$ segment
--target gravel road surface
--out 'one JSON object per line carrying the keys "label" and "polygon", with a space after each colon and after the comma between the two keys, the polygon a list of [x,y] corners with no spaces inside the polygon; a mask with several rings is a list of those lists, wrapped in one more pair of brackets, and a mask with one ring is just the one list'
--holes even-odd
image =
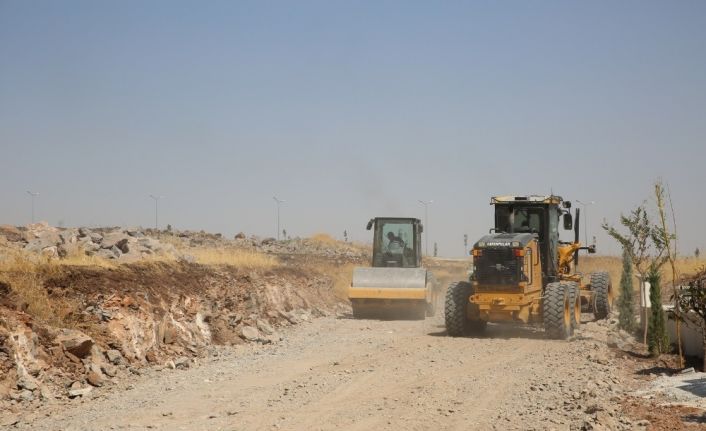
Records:
{"label": "gravel road surface", "polygon": [[315,319],[288,330],[280,342],[269,345],[252,344],[211,349],[210,354],[187,369],[150,369],[111,388],[99,388],[84,399],[46,407],[19,422],[19,429],[48,430],[129,430],[146,429],[169,430],[340,430],[512,429],[537,430],[601,429],[605,424],[615,429],[634,429],[628,419],[620,418],[615,409],[622,392],[620,381],[605,343],[603,326],[591,321],[572,341],[545,340],[541,331],[528,328],[490,325],[483,338],[450,338],[444,332],[442,316],[424,321],[352,320],[348,315]]}

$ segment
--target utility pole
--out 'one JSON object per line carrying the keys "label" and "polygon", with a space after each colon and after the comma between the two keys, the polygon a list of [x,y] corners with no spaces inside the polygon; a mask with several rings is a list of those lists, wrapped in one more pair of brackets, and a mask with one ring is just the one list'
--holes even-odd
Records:
{"label": "utility pole", "polygon": [[163,198],[165,196],[157,195],[150,195],[150,196],[155,202],[155,230],[158,230],[158,204],[159,200]]}
{"label": "utility pole", "polygon": [[595,204],[595,201],[583,202],[577,199],[576,202],[582,205],[583,207],[584,225],[585,241],[584,246],[588,246],[588,240],[587,231],[588,225],[587,212],[587,208],[585,208],[589,205]]}
{"label": "utility pole", "polygon": [[31,197],[31,221],[33,225],[35,222],[35,198],[39,196],[39,192],[37,192],[27,191],[27,192]]}
{"label": "utility pole", "polygon": [[424,205],[425,210],[424,231],[425,251],[425,255],[428,256],[428,232],[429,228],[428,223],[428,205],[434,202],[433,201],[433,200],[426,201],[420,200],[417,201],[421,204]]}
{"label": "utility pole", "polygon": [[273,198],[276,203],[277,226],[277,239],[279,242],[280,238],[280,208],[281,204],[287,202],[284,200],[278,199],[275,195]]}

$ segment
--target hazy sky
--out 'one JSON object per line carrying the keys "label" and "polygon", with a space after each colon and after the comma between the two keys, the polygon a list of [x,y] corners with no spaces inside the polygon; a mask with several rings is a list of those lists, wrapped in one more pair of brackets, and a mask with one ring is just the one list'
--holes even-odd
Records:
{"label": "hazy sky", "polygon": [[465,2],[357,1],[283,2],[69,1],[0,1],[0,223],[26,224],[31,218],[29,190],[38,191],[36,218],[67,225],[153,225],[155,208],[149,194],[162,194],[160,223],[178,228],[275,236],[275,195],[287,201],[282,208],[282,225],[293,236],[325,231],[339,237],[346,228],[355,240],[367,240],[366,221],[376,215],[424,216],[418,199],[429,200],[429,242],[438,241],[440,256],[461,256],[464,232],[474,241],[493,225],[489,196],[500,194],[555,194],[596,203],[588,208],[589,235],[597,235],[600,252],[617,253],[617,247],[599,230],[602,218],[612,221],[651,195],[653,181],[661,176],[671,187],[683,253],[706,247],[706,69],[706,1],[503,1]]}

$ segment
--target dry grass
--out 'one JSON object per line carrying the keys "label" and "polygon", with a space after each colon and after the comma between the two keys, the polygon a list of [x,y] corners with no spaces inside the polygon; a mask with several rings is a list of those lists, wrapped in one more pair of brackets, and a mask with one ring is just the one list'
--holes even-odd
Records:
{"label": "dry grass", "polygon": [[318,243],[322,245],[329,246],[340,245],[338,244],[342,242],[334,238],[330,235],[325,233],[317,233],[308,238],[313,242]]}
{"label": "dry grass", "polygon": [[96,256],[88,256],[82,253],[80,254],[70,255],[64,258],[56,260],[56,259],[51,261],[51,265],[62,266],[77,266],[89,267],[112,268],[116,268],[119,264],[117,261],[104,259]]}
{"label": "dry grass", "polygon": [[163,234],[156,237],[160,242],[164,244],[168,244],[174,246],[178,250],[183,250],[187,248],[187,245],[183,239],[179,237],[172,235]]}
{"label": "dry grass", "polygon": [[318,262],[310,264],[309,270],[329,277],[332,281],[334,293],[338,298],[346,300],[348,299],[348,290],[352,282],[353,269],[357,266],[361,266],[351,263],[337,264]]}
{"label": "dry grass", "polygon": [[[587,256],[581,255],[579,258],[579,265],[575,270],[588,276],[591,272],[607,271],[610,275],[614,287],[618,287],[622,270],[622,259],[614,256]],[[583,280],[588,281],[588,278]]]}
{"label": "dry grass", "polygon": [[[614,286],[618,285],[622,271],[622,259],[615,256],[581,256],[578,270],[586,274],[596,271],[608,271],[611,276]],[[697,273],[699,269],[706,266],[706,259],[686,258],[681,258],[676,261],[676,265],[679,275],[686,276]],[[672,278],[670,265],[666,264],[662,267],[662,280],[665,285],[671,285]]]}
{"label": "dry grass", "polygon": [[37,321],[59,327],[73,327],[76,323],[71,317],[73,312],[78,309],[78,304],[65,298],[50,298],[44,286],[44,281],[59,274],[62,266],[57,261],[15,250],[7,250],[0,253],[0,282],[9,286],[19,308],[31,315]]}
{"label": "dry grass", "polygon": [[192,255],[196,260],[196,262],[205,265],[224,265],[247,269],[270,269],[278,265],[277,258],[259,252],[229,248],[202,248],[200,249],[192,249],[188,250],[188,254]]}
{"label": "dry grass", "polygon": [[[585,274],[596,271],[608,271],[610,275],[617,296],[620,290],[620,280],[622,272],[622,258],[614,256],[581,256],[579,271]],[[697,259],[692,257],[690,258],[681,258],[676,261],[676,266],[679,279],[695,274],[702,268],[706,267],[706,259]],[[666,263],[661,269],[662,277],[662,296],[665,301],[669,300],[673,292],[672,285],[672,277],[670,264]],[[636,271],[634,271],[635,278],[633,285],[637,293],[639,290],[639,284]]]}
{"label": "dry grass", "polygon": [[347,242],[336,239],[330,235],[325,233],[317,233],[308,238],[309,241],[313,242],[325,247],[340,249],[357,250],[361,251],[370,250],[372,246],[364,244],[355,242]]}
{"label": "dry grass", "polygon": [[468,278],[468,271],[471,266],[471,259],[444,259],[425,257],[422,264],[431,271],[444,290],[451,282],[467,280]]}
{"label": "dry grass", "polygon": [[[706,259],[696,258],[690,257],[692,258],[684,258],[677,260],[676,264],[678,273],[683,276],[692,276],[706,268]],[[670,273],[670,271],[667,267],[667,273]]]}

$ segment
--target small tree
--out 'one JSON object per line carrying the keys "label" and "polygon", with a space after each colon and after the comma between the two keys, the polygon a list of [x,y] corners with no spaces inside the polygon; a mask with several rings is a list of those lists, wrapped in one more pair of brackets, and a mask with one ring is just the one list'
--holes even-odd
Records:
{"label": "small tree", "polygon": [[634,296],[633,273],[632,262],[630,253],[624,249],[623,252],[623,269],[620,282],[620,286],[621,290],[618,302],[619,314],[619,327],[624,330],[633,333],[637,327],[637,322],[635,321],[634,308]]}
{"label": "small tree", "polygon": [[[605,222],[602,225],[603,229],[621,245],[624,251],[630,255],[630,259],[638,273],[641,280],[645,281],[648,268],[648,263],[651,249],[652,225],[645,208],[644,201],[627,216],[621,214],[620,223],[627,229],[627,233],[623,233]],[[641,319],[643,323],[643,343],[647,343],[647,318],[641,308]],[[640,289],[641,297],[641,302],[645,304],[645,298],[643,298],[643,289]]]}
{"label": "small tree", "polygon": [[[641,280],[648,281],[649,273],[659,270],[668,259],[673,262],[674,254],[670,250],[675,244],[675,236],[668,231],[666,224],[666,219],[664,207],[664,188],[661,181],[656,181],[654,187],[660,221],[659,225],[653,224],[648,216],[644,203],[631,212],[629,216],[621,215],[620,222],[629,232],[623,233],[604,222],[602,226],[609,235],[619,242],[625,251],[629,253]],[[648,344],[648,318],[643,310],[641,313],[643,325],[643,343]],[[661,292],[656,296],[657,302],[652,304],[653,309],[657,306],[662,314]],[[644,292],[640,288],[642,303],[645,303]],[[654,338],[658,339],[662,336],[655,333]],[[650,296],[652,299],[653,293],[651,288]]]}
{"label": "small tree", "polygon": [[437,257],[438,251],[437,243],[435,242],[434,241],[433,256],[436,257]]}
{"label": "small tree", "polygon": [[650,316],[648,328],[648,349],[651,355],[656,357],[663,353],[667,352],[669,347],[669,340],[666,331],[665,318],[662,306],[661,289],[661,276],[659,266],[655,265],[651,265],[647,275],[647,279],[650,284],[650,299],[651,305],[650,312]]}
{"label": "small tree", "polygon": [[[665,188],[661,180],[657,180],[654,187],[656,200],[660,223],[654,230],[655,237],[654,241],[660,249],[666,253],[665,260],[670,263],[672,279],[672,293],[671,297],[674,302],[674,307],[673,312],[675,323],[678,351],[680,362],[680,367],[684,367],[684,363],[681,338],[681,307],[678,298],[677,286],[678,272],[676,265],[676,260],[678,255],[677,248],[677,230],[676,219],[670,193],[668,189],[665,194]],[[672,221],[671,232],[667,222],[667,218],[665,206],[665,196],[668,200],[671,212]],[[655,263],[660,264],[658,256]]]}
{"label": "small tree", "polygon": [[346,242],[348,242],[348,235],[347,230],[344,230],[343,235],[345,243]]}
{"label": "small tree", "polygon": [[700,251],[698,247],[695,250],[694,254],[697,259],[698,259],[700,255]]}

